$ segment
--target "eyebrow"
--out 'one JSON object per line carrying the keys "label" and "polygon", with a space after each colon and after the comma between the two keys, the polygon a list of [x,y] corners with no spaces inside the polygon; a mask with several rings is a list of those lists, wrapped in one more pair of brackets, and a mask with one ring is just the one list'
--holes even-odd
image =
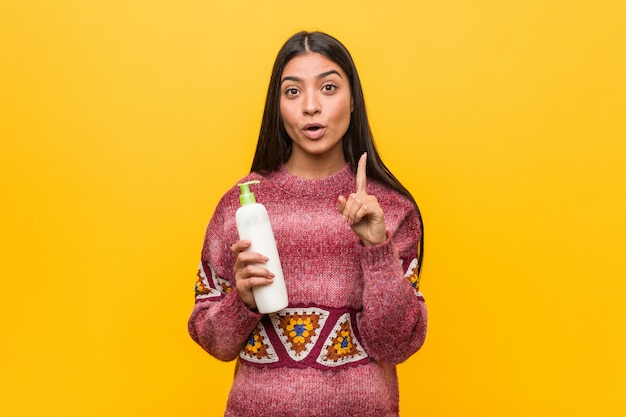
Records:
{"label": "eyebrow", "polygon": [[[316,76],[317,79],[322,79],[330,75],[335,74],[342,78],[340,73],[336,70],[331,70],[324,72]],[[303,80],[300,78],[293,76],[285,76],[281,81],[281,85],[286,81],[302,82]]]}

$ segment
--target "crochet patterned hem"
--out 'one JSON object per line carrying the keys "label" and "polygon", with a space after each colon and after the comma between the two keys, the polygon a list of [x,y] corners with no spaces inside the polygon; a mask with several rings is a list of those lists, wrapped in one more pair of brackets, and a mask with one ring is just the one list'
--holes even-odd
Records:
{"label": "crochet patterned hem", "polygon": [[239,358],[248,364],[260,367],[281,367],[329,369],[336,369],[347,366],[353,366],[370,362],[370,358],[360,342],[359,324],[361,312],[351,309],[340,309],[315,306],[317,307],[289,307],[278,312],[263,316],[250,336],[248,341],[240,353]]}

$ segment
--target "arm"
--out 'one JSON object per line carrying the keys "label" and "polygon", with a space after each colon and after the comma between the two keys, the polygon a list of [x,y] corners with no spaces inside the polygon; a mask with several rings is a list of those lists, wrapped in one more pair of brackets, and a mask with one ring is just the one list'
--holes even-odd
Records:
{"label": "arm", "polygon": [[249,310],[236,293],[236,288],[218,301],[210,301],[204,300],[197,302],[188,323],[189,332],[193,340],[215,358],[225,361],[236,359],[261,316]]}
{"label": "arm", "polygon": [[417,214],[414,210],[405,217],[395,232],[388,231],[389,238],[380,245],[362,248],[364,285],[363,298],[363,313],[360,323],[360,330],[364,345],[369,354],[378,361],[396,364],[404,361],[421,348],[425,340],[427,324],[427,310],[419,289],[413,287],[410,280],[413,276],[415,282],[417,272],[413,260],[417,258],[417,249],[421,231]]}
{"label": "arm", "polygon": [[[417,210],[412,205],[408,206],[398,200],[390,209],[395,210],[393,225],[389,231],[386,226],[385,215],[376,196],[367,194],[366,153],[359,160],[356,177],[356,191],[347,198],[339,196],[339,210],[353,230],[359,237],[362,243],[361,254],[364,283],[363,292],[363,312],[359,327],[363,343],[370,356],[379,361],[395,364],[407,359],[421,347],[425,339],[427,316],[424,301],[418,289],[414,290],[409,280],[413,275],[413,270],[409,266],[417,256],[417,251],[422,229]],[[416,275],[412,281],[418,282]]]}
{"label": "arm", "polygon": [[235,256],[231,252],[229,244],[226,240],[228,235],[223,229],[224,222],[221,214],[219,205],[206,231],[201,263],[196,286],[196,303],[188,323],[189,332],[193,340],[214,357],[227,362],[236,358],[262,315],[250,310],[240,297],[237,288],[232,285]]}

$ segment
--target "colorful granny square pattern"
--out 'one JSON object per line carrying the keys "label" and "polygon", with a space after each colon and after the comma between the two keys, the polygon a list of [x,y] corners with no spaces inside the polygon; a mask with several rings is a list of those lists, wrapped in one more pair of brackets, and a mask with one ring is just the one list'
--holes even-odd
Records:
{"label": "colorful granny square pattern", "polygon": [[304,359],[308,356],[319,337],[321,331],[329,315],[329,312],[318,308],[287,308],[277,313],[271,314],[270,317],[275,330],[290,357],[294,360],[299,361]]}
{"label": "colorful granny square pattern", "polygon": [[319,356],[317,362],[323,365],[333,367],[342,365],[346,363],[355,362],[368,357],[367,355],[355,336],[353,330],[349,313],[345,313],[340,317],[323,346]]}
{"label": "colorful granny square pattern", "polygon": [[264,364],[276,362],[279,360],[274,348],[270,342],[263,324],[259,323],[250,336],[247,343],[242,350],[240,354],[241,358],[254,363]]}
{"label": "colorful granny square pattern", "polygon": [[223,294],[229,293],[232,289],[230,282],[226,280],[216,276],[215,278],[215,282],[217,287],[219,291]]}
{"label": "colorful granny square pattern", "polygon": [[[215,288],[210,285],[209,280],[205,271],[204,266],[201,262],[198,268],[197,279],[195,286],[196,299],[202,299],[206,298],[219,297],[220,293]],[[214,273],[211,267],[208,266],[211,277],[213,277]]]}
{"label": "colorful granny square pattern", "polygon": [[411,284],[417,296],[422,296],[419,288],[420,278],[418,275],[417,264],[417,258],[414,258],[410,264],[405,274],[405,278],[407,278]]}
{"label": "colorful granny square pattern", "polygon": [[[212,267],[208,264],[204,264],[201,262],[198,269],[197,278],[195,289],[196,299],[214,298],[218,298],[232,290],[229,282],[217,276]],[[207,275],[207,269],[209,273]]]}

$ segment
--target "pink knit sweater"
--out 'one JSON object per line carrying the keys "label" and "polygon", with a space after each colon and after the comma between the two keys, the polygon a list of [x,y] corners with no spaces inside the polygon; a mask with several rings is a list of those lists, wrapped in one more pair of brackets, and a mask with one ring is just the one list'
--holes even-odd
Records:
{"label": "pink knit sweater", "polygon": [[[253,173],[240,181],[262,180],[254,189],[256,200],[267,208],[274,231],[289,295],[289,308],[270,315],[261,315],[248,309],[238,296],[234,283],[233,271],[235,258],[229,248],[238,238],[234,214],[239,206],[239,188],[235,186],[224,195],[216,209],[207,230],[196,288],[196,303],[189,321],[190,336],[211,355],[223,361],[238,359],[239,363],[228,401],[225,416],[249,417],[312,416],[397,416],[399,405],[398,384],[395,365],[407,359],[421,347],[425,338],[427,317],[425,305],[417,284],[416,253],[420,236],[420,225],[416,210],[407,198],[372,180],[368,180],[368,193],[376,196],[384,212],[388,240],[377,246],[365,248],[337,210],[337,196],[347,196],[355,190],[355,177],[347,164],[342,170],[324,179],[310,180],[294,176],[282,169],[265,176]],[[222,384],[227,382],[207,380],[207,393],[211,384]]]}

